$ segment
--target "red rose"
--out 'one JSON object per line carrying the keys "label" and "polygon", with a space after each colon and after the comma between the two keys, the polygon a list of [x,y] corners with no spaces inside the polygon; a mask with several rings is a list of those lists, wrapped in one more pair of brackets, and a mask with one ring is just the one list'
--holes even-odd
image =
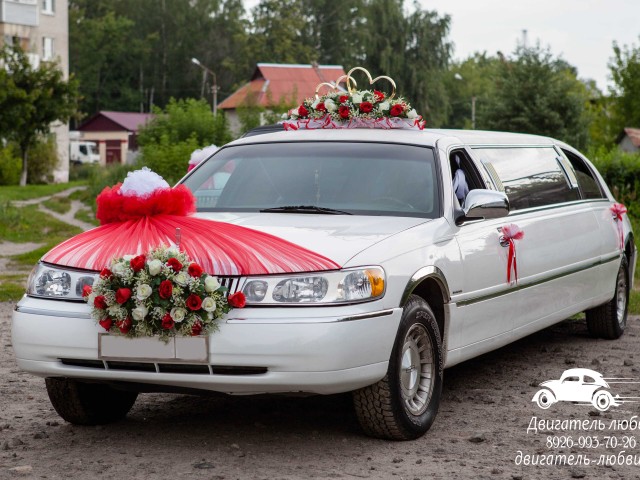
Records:
{"label": "red rose", "polygon": [[339,113],[340,117],[344,119],[348,119],[350,115],[350,111],[349,107],[345,106],[340,106],[339,109]]}
{"label": "red rose", "polygon": [[160,283],[158,290],[160,298],[164,299],[168,299],[171,298],[172,294],[173,286],[172,282],[169,280],[165,280]]}
{"label": "red rose", "polygon": [[162,321],[162,328],[168,330],[174,327],[175,323],[173,319],[169,313],[167,313],[163,316]]}
{"label": "red rose", "polygon": [[119,288],[116,292],[116,302],[119,304],[124,304],[131,296],[131,290],[128,288]]}
{"label": "red rose", "polygon": [[190,294],[186,301],[186,305],[190,310],[195,311],[199,310],[200,309],[202,304],[202,300],[199,295],[194,294]]}
{"label": "red rose", "polygon": [[193,325],[192,327],[191,334],[192,336],[196,336],[200,335],[203,329],[200,321],[196,321]]}
{"label": "red rose", "polygon": [[376,102],[381,102],[385,99],[385,95],[383,92],[376,90],[374,90],[374,97]]}
{"label": "red rose", "polygon": [[339,97],[339,103],[344,103],[348,101],[349,97],[348,95],[343,95]]}
{"label": "red rose", "polygon": [[130,265],[132,269],[134,272],[138,272],[144,268],[146,261],[146,257],[143,255],[138,255],[130,260]]}
{"label": "red rose", "polygon": [[325,102],[321,102],[316,105],[316,110],[324,112],[325,110],[326,112],[326,107],[324,103]]}
{"label": "red rose", "polygon": [[107,268],[103,268],[101,272],[100,273],[100,277],[104,279],[108,279],[112,277],[113,275],[113,273]]}
{"label": "red rose", "polygon": [[393,117],[397,117],[401,115],[403,113],[404,109],[404,105],[398,103],[393,105],[390,110],[390,115]]}
{"label": "red rose", "polygon": [[188,268],[188,274],[193,277],[195,278],[199,278],[203,273],[203,271],[202,267],[195,263],[191,263]]}
{"label": "red rose", "polygon": [[132,326],[132,320],[128,317],[124,320],[116,322],[116,325],[119,329],[121,333],[125,334],[129,332],[131,330]]}
{"label": "red rose", "polygon": [[362,112],[366,113],[370,113],[373,109],[373,105],[371,102],[365,101],[363,102],[361,102],[359,108]]}
{"label": "red rose", "polygon": [[107,318],[103,320],[100,320],[99,322],[100,326],[101,326],[107,331],[109,331],[111,328],[113,324],[113,322],[111,318]]}
{"label": "red rose", "polygon": [[94,307],[100,309],[106,309],[107,307],[106,298],[101,295],[94,298]]}
{"label": "red rose", "polygon": [[82,297],[86,298],[87,297],[91,294],[92,290],[92,286],[90,285],[84,285],[82,289]]}
{"label": "red rose", "polygon": [[304,105],[300,105],[300,106],[298,109],[298,114],[300,117],[304,117],[308,116],[309,112],[305,106]]}
{"label": "red rose", "polygon": [[241,292],[237,292],[228,296],[227,300],[229,305],[234,308],[241,308],[245,307],[246,303],[246,299],[245,295]]}
{"label": "red rose", "polygon": [[180,271],[183,267],[182,263],[177,259],[174,256],[167,261],[167,265],[173,269],[176,273]]}

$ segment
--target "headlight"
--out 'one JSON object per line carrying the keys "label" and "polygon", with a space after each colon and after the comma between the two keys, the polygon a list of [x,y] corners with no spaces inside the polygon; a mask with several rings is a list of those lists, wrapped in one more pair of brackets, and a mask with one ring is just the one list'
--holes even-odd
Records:
{"label": "headlight", "polygon": [[372,266],[322,273],[314,273],[283,276],[267,276],[256,278],[248,278],[243,287],[243,292],[249,305],[315,304],[334,304],[363,302],[375,300],[382,297],[385,291],[385,274],[383,268],[376,266]]}
{"label": "headlight", "polygon": [[27,287],[27,294],[31,296],[55,299],[72,300],[82,300],[82,290],[85,285],[93,285],[94,280],[98,277],[97,273],[87,271],[55,266],[42,263],[38,263],[32,271],[29,277]]}

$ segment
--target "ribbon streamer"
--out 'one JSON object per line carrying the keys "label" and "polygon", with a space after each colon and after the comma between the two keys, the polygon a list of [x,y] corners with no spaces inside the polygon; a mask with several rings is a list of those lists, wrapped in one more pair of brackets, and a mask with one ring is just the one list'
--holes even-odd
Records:
{"label": "ribbon streamer", "polygon": [[501,242],[507,241],[509,245],[507,268],[507,283],[511,284],[511,272],[513,269],[514,277],[514,281],[517,285],[518,276],[517,271],[517,264],[515,240],[521,240],[524,236],[524,231],[515,224],[507,224],[502,227],[502,235],[500,238]]}
{"label": "ribbon streamer", "polygon": [[624,243],[623,220],[623,216],[627,211],[626,207],[620,203],[616,203],[609,208],[613,214],[614,221],[617,223],[617,229],[619,233],[620,245],[620,249],[624,251]]}

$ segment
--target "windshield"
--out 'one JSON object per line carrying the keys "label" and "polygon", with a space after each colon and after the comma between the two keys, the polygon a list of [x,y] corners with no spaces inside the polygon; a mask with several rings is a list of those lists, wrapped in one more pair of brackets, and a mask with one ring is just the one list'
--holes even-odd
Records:
{"label": "windshield", "polygon": [[398,144],[339,142],[294,142],[234,146],[221,149],[183,181],[195,193],[198,211],[267,211],[285,213],[298,213],[413,216],[435,218],[439,213],[437,176],[431,148]]}

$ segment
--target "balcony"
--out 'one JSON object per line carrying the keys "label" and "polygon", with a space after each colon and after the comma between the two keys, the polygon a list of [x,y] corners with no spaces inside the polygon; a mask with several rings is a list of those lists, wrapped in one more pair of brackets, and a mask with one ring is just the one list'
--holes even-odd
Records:
{"label": "balcony", "polygon": [[38,26],[38,9],[37,0],[0,0],[0,23],[14,24],[28,26]]}

